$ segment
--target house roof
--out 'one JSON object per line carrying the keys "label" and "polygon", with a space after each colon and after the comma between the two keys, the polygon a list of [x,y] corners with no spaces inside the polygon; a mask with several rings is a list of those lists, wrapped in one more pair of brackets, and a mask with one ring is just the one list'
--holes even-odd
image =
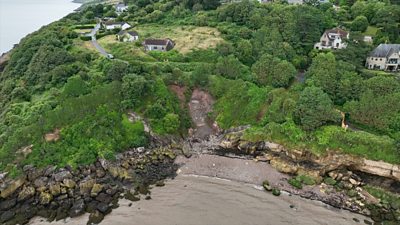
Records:
{"label": "house roof", "polygon": [[174,43],[171,41],[173,40],[171,40],[167,38],[168,39],[146,39],[144,42],[145,45],[166,45],[170,42]]}
{"label": "house roof", "polygon": [[111,21],[107,21],[103,23],[106,25],[118,25],[116,24],[121,25],[126,24],[126,22],[121,22]]}
{"label": "house roof", "polygon": [[393,53],[396,52],[400,52],[400,44],[381,44],[373,50],[370,54],[370,57],[387,57]]}
{"label": "house roof", "polygon": [[118,35],[123,35],[128,34],[132,36],[138,36],[138,33],[135,31],[127,31],[123,30],[119,32]]}
{"label": "house roof", "polygon": [[340,28],[336,28],[338,27],[331,29],[325,31],[325,34],[338,34],[343,38],[347,38],[348,32],[347,32],[344,30]]}
{"label": "house roof", "polygon": [[122,8],[127,6],[125,4],[120,2],[121,3],[115,4],[117,5],[114,7],[118,8]]}

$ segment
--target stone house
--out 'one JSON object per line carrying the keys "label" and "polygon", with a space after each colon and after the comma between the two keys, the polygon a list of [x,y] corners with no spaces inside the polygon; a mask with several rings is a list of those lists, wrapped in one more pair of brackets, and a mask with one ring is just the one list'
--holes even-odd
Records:
{"label": "stone house", "polygon": [[167,38],[168,39],[146,39],[143,43],[143,45],[146,51],[168,51],[172,49],[175,45],[175,44],[171,39]]}
{"label": "stone house", "polygon": [[381,44],[373,50],[367,58],[366,61],[366,65],[365,63],[366,68],[375,70],[394,71],[399,71],[400,69],[400,44]]}
{"label": "stone house", "polygon": [[121,30],[117,35],[117,39],[120,41],[125,42],[131,42],[135,41],[139,39],[139,36],[137,32],[135,31],[125,31]]}
{"label": "stone house", "polygon": [[314,48],[322,50],[323,49],[342,49],[347,47],[347,43],[343,40],[345,40],[349,38],[349,33],[339,28],[335,28],[327,30],[326,30],[321,37],[319,42],[314,45]]}

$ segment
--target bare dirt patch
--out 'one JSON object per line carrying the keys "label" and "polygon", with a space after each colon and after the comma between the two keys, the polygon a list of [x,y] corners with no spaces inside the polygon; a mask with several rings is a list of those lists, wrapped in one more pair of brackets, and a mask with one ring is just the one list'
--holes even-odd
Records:
{"label": "bare dirt patch", "polygon": [[192,94],[191,99],[189,103],[189,109],[192,120],[196,127],[192,132],[192,136],[196,138],[203,139],[207,138],[209,135],[217,133],[218,129],[210,119],[209,120],[208,114],[212,111],[212,107],[215,101],[209,93],[199,89],[195,89]]}
{"label": "bare dirt patch", "polygon": [[60,138],[60,132],[61,130],[57,128],[57,130],[56,128],[53,132],[45,134],[44,139],[45,137],[46,142],[51,142],[55,141],[54,142],[59,140]]}
{"label": "bare dirt patch", "polygon": [[169,85],[168,87],[178,98],[179,99],[181,108],[183,108],[185,107],[186,97],[185,98],[186,87],[177,85]]}

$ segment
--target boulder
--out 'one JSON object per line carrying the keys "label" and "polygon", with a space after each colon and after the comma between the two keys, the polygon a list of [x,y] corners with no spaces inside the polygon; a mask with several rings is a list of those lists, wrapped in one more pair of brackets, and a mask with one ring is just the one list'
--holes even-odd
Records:
{"label": "boulder", "polygon": [[76,182],[71,179],[64,179],[62,184],[63,186],[69,188],[67,189],[71,189],[75,188],[76,184]]}
{"label": "boulder", "polygon": [[2,223],[2,224],[12,219],[13,217],[14,219],[15,213],[14,211],[5,211],[2,215],[1,213],[0,219],[0,223]]}
{"label": "boulder", "polygon": [[90,194],[91,191],[95,183],[96,183],[95,180],[91,179],[84,181],[82,181],[79,185],[80,192],[82,195],[86,194]]}
{"label": "boulder", "polygon": [[46,186],[48,182],[49,179],[46,177],[41,177],[39,178],[34,181],[34,185],[37,191],[42,192],[45,190],[46,190]]}
{"label": "boulder", "polygon": [[269,142],[265,142],[264,144],[266,148],[270,150],[270,151],[277,152],[281,152],[283,148],[281,145],[275,143]]}
{"label": "boulder", "polygon": [[89,225],[95,224],[99,224],[104,218],[104,215],[102,213],[97,210],[94,211],[94,212],[89,215],[89,221],[86,223]]}
{"label": "boulder", "polygon": [[278,157],[274,158],[270,161],[271,165],[272,166],[279,171],[285,173],[292,174],[296,174],[296,173],[298,170],[298,166],[291,162]]}
{"label": "boulder", "polygon": [[77,199],[71,208],[69,214],[70,217],[75,217],[83,214],[85,209],[85,204],[83,199],[79,199],[78,201]]}
{"label": "boulder", "polygon": [[112,197],[105,193],[100,193],[95,199],[100,202],[110,203],[112,201]]}
{"label": "boulder", "polygon": [[95,183],[92,188],[91,193],[90,193],[92,197],[96,197],[103,189],[103,185]]}
{"label": "boulder", "polygon": [[263,181],[262,185],[266,191],[272,191],[272,188],[267,180],[266,180],[264,181]]}
{"label": "boulder", "polygon": [[127,170],[123,168],[115,166],[109,166],[108,170],[112,177],[116,178],[125,179],[130,179],[132,178],[129,174]]}
{"label": "boulder", "polygon": [[72,174],[69,171],[65,170],[60,172],[59,172],[53,175],[53,178],[58,182],[60,182],[64,180],[65,179],[66,179],[72,178]]}
{"label": "boulder", "polygon": [[56,184],[50,184],[49,189],[50,193],[54,196],[58,196],[61,192],[61,188],[59,183],[54,183]]}
{"label": "boulder", "polygon": [[46,192],[41,192],[39,198],[40,204],[45,205],[49,204],[52,201],[53,197],[50,193]]}
{"label": "boulder", "polygon": [[364,159],[363,161],[364,162],[354,166],[355,168],[353,169],[357,170],[370,174],[376,175],[393,179],[397,181],[400,181],[400,166],[380,161],[376,161]]}
{"label": "boulder", "polygon": [[25,183],[25,177],[22,177],[15,180],[14,180],[10,183],[2,190],[1,191],[0,195],[2,198],[6,198],[11,195],[19,188]]}
{"label": "boulder", "polygon": [[31,196],[32,198],[35,194],[35,188],[31,186],[24,186],[22,190],[19,192],[18,197],[18,201],[23,201],[30,198]]}
{"label": "boulder", "polygon": [[1,211],[5,211],[9,209],[10,209],[15,206],[17,202],[15,198],[11,198],[13,199],[3,200],[1,200],[0,203],[0,209]]}
{"label": "boulder", "polygon": [[101,202],[97,204],[97,211],[98,209],[101,213],[106,214],[109,212],[110,208],[110,207],[107,203]]}

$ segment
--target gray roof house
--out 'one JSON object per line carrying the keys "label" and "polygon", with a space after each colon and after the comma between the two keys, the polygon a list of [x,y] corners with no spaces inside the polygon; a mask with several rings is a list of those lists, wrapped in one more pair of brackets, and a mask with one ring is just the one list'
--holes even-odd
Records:
{"label": "gray roof house", "polygon": [[119,41],[126,42],[131,42],[135,41],[139,39],[139,36],[137,32],[135,31],[126,31],[122,30],[117,34],[117,38]]}
{"label": "gray roof house", "polygon": [[168,39],[146,39],[143,43],[143,45],[146,51],[168,51],[172,49],[175,45],[175,44],[171,39],[167,38]]}
{"label": "gray roof house", "polygon": [[128,10],[128,6],[123,3],[119,3],[115,5],[116,12],[120,13],[124,12]]}
{"label": "gray roof house", "polygon": [[369,55],[367,58],[365,66],[369,69],[381,70],[390,71],[396,71],[400,70],[400,44],[381,44],[373,50]]}

